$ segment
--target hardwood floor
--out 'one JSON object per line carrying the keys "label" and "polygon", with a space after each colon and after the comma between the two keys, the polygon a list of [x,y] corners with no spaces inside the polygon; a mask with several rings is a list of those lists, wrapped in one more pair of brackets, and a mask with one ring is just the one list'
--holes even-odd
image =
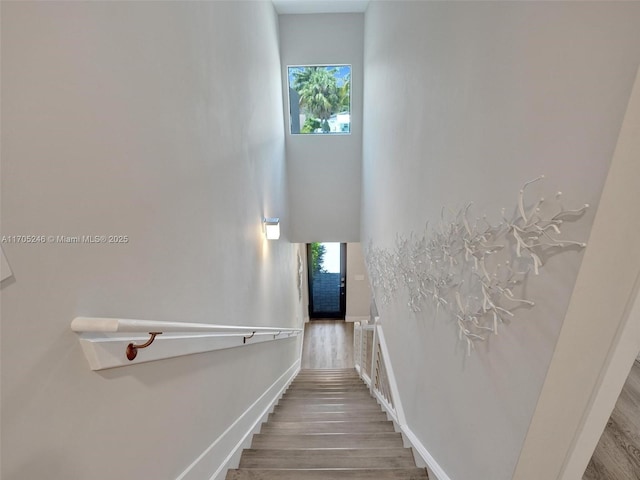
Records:
{"label": "hardwood floor", "polygon": [[607,425],[584,475],[582,480],[640,480],[640,363],[636,361],[625,384]]}
{"label": "hardwood floor", "polygon": [[353,323],[337,320],[310,320],[305,326],[301,369],[339,369],[355,367],[353,351]]}

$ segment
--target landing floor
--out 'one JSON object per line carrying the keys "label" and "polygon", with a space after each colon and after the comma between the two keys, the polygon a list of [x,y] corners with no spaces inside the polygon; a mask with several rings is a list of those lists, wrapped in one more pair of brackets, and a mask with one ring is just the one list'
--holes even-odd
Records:
{"label": "landing floor", "polygon": [[354,368],[353,341],[353,323],[337,320],[310,320],[305,326],[301,369],[319,369]]}

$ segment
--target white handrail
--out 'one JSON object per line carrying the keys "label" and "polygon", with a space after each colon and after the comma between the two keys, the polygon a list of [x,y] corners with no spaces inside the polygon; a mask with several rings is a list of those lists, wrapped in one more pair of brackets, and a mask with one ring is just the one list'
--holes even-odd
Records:
{"label": "white handrail", "polygon": [[226,333],[264,333],[268,334],[301,332],[300,328],[237,326],[197,323],[159,321],[98,317],[75,317],[71,323],[71,329],[78,333],[138,333],[161,332],[186,333],[197,332]]}
{"label": "white handrail", "polygon": [[303,328],[246,326],[162,321],[97,317],[75,317],[71,323],[71,330],[79,334],[80,344],[92,370],[119,367],[127,365],[222,349],[239,347],[276,340],[282,340],[302,334]]}

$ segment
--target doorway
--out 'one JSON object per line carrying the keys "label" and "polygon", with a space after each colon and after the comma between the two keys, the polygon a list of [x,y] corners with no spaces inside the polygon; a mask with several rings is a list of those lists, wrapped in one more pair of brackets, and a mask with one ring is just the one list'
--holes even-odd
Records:
{"label": "doorway", "polygon": [[308,278],[309,296],[309,319],[345,319],[346,309],[346,243],[328,242],[307,243]]}

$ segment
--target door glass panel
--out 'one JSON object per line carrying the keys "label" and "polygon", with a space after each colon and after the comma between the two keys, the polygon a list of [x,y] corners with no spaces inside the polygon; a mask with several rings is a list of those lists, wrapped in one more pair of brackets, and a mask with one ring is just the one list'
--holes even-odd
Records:
{"label": "door glass panel", "polygon": [[308,244],[309,276],[309,288],[310,292],[309,301],[309,308],[310,318],[344,318],[346,306],[345,287],[346,244],[336,243],[314,243]]}

